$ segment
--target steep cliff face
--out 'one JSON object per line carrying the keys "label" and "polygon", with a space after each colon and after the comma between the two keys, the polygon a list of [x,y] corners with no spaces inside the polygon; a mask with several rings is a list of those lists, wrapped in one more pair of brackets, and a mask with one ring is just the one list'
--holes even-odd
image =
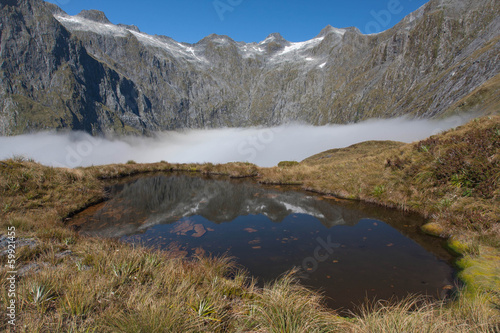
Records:
{"label": "steep cliff face", "polygon": [[498,107],[498,76],[500,72],[500,6],[496,0],[433,0],[389,30],[375,35],[363,35],[356,28],[338,29],[328,26],[314,39],[299,43],[290,43],[278,34],[272,34],[260,43],[237,42],[226,36],[211,35],[194,44],[179,43],[168,37],[146,35],[134,26],[112,25],[102,12],[86,11],[71,17],[57,7],[37,0],[0,0],[1,47],[0,52],[0,134],[12,134],[47,128],[74,128],[91,132],[144,133],[165,129],[282,124],[291,121],[301,121],[317,125],[353,122],[374,117],[391,117],[405,115],[416,117],[437,117],[453,111],[483,111],[481,105],[487,105],[490,111]]}
{"label": "steep cliff face", "polygon": [[89,55],[84,45],[56,20],[49,9],[43,2],[33,1],[12,0],[0,2],[0,24],[1,28],[0,53],[0,134],[11,134],[53,128],[71,128],[95,133],[109,128],[116,132],[136,130],[141,133],[145,120],[151,112],[151,105],[135,83],[110,67]]}

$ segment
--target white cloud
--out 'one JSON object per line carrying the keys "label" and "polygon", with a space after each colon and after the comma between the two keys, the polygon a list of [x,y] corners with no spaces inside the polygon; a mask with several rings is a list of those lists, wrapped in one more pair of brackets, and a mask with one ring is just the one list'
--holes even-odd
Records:
{"label": "white cloud", "polygon": [[182,132],[159,132],[154,138],[136,137],[108,138],[96,138],[82,132],[60,133],[48,132],[10,137],[0,137],[0,160],[19,155],[31,158],[45,165],[72,167],[126,162],[132,160],[139,162],[157,162],[163,160],[174,163],[202,162],[223,163],[237,161],[248,161],[261,166],[273,166],[284,160],[294,160],[298,161],[325,150],[344,147],[367,140],[390,140],[410,142],[425,138],[440,131],[461,125],[466,119],[456,117],[440,121],[394,119],[388,120],[376,120],[347,125],[332,125],[317,127],[306,125],[289,125],[272,128],[232,128],[208,130],[190,130]]}

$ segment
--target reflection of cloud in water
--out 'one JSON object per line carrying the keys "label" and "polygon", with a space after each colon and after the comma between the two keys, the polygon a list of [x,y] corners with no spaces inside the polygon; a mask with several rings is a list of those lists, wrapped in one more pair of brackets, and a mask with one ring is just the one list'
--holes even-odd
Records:
{"label": "reflection of cloud in water", "polygon": [[[154,225],[174,223],[183,218],[197,215],[215,223],[229,222],[240,216],[251,215],[264,215],[273,222],[280,222],[288,216],[294,214],[306,214],[317,218],[326,227],[345,224],[355,225],[361,216],[360,213],[336,206],[303,193],[290,191],[286,192],[272,191],[250,183],[235,183],[228,180],[209,180],[181,175],[179,176],[158,176],[139,179],[131,183],[115,187],[112,199],[98,207],[76,218],[76,223],[82,223],[82,232],[107,237],[118,237],[143,231]],[[184,221],[178,232],[194,231],[197,235],[204,234],[203,230],[188,221]]]}

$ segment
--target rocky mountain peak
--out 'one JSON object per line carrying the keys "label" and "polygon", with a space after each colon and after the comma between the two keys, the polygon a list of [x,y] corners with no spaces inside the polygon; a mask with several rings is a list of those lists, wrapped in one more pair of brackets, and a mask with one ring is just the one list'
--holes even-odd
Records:
{"label": "rocky mountain peak", "polygon": [[282,46],[290,44],[289,43],[285,38],[284,39],[280,33],[272,33],[266,37],[267,38],[258,44],[263,45],[264,45],[272,43],[277,44]]}
{"label": "rocky mountain peak", "polygon": [[141,32],[139,28],[135,25],[119,24],[116,25],[119,27],[120,27],[130,30],[137,32]]}
{"label": "rocky mountain peak", "polygon": [[327,25],[317,37],[305,41],[289,42],[276,32],[259,43],[236,42],[227,36],[213,34],[194,44],[178,42],[169,37],[148,35],[131,26],[111,24],[102,11],[90,10],[71,17],[56,6],[38,0],[0,0],[0,97],[0,135],[10,135],[51,128],[69,128],[94,133],[140,134],[183,128],[203,128],[271,126],[292,122],[302,122],[316,125],[356,122],[375,117],[384,118],[403,116],[422,118],[440,117],[460,111],[481,113],[498,108],[500,65],[499,58],[500,7],[497,0],[432,0],[393,27],[380,34],[364,35],[356,28],[335,28]]}
{"label": "rocky mountain peak", "polygon": [[280,33],[272,33],[268,36],[267,36],[266,40],[271,40],[275,42],[287,42],[285,38],[284,39]]}
{"label": "rocky mountain peak", "polygon": [[195,44],[203,45],[208,43],[227,44],[231,44],[236,42],[233,39],[226,35],[210,34],[210,35],[204,38],[197,43]]}
{"label": "rocky mountain peak", "polygon": [[259,45],[263,46],[268,54],[277,52],[278,51],[283,50],[285,47],[290,45],[291,43],[284,39],[280,33],[271,33],[265,40],[259,43]]}
{"label": "rocky mountain peak", "polygon": [[[324,37],[330,34],[332,34],[343,35],[346,31],[346,29],[341,29],[332,27],[331,25],[327,25],[326,27],[321,30],[321,32],[315,37]],[[349,29],[351,29],[350,27]]]}
{"label": "rocky mountain peak", "polygon": [[45,5],[48,10],[54,15],[59,15],[64,14],[64,12],[60,7],[55,4],[46,2]]}
{"label": "rocky mountain peak", "polygon": [[111,23],[106,16],[102,11],[94,10],[83,10],[76,16],[83,18],[96,22],[101,23],[107,24],[111,24]]}

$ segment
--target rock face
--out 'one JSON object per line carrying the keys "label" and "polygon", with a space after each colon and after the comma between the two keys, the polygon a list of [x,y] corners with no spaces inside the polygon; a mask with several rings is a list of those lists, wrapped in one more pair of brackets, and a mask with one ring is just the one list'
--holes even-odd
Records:
{"label": "rock face", "polygon": [[276,125],[292,121],[301,121],[316,125],[354,122],[369,118],[408,115],[412,117],[436,117],[458,111],[498,111],[500,86],[500,6],[496,0],[433,0],[385,32],[373,35],[363,35],[356,28],[338,29],[328,26],[317,37],[305,42],[291,43],[275,32],[260,43],[237,42],[226,36],[211,35],[194,44],[180,43],[168,37],[146,35],[133,26],[111,24],[102,12],[90,10],[71,17],[56,6],[39,0],[0,0],[0,135],[10,135],[51,128],[70,128],[94,133],[147,134],[155,131],[184,128],[213,128],[229,126]]}

